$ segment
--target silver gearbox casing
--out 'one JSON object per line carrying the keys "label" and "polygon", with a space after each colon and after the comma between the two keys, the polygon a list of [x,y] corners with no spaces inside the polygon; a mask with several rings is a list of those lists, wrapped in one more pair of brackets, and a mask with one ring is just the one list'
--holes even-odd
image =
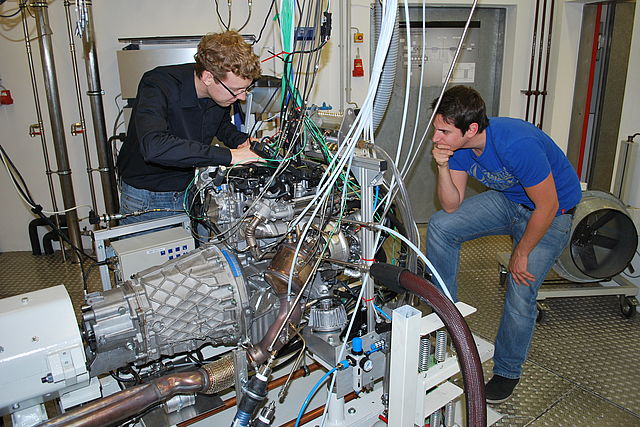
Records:
{"label": "silver gearbox casing", "polygon": [[88,296],[83,316],[89,340],[92,344],[89,349],[92,375],[112,370],[132,362],[139,364],[156,360],[162,355],[168,355],[195,350],[207,342],[216,345],[236,345],[242,336],[246,336],[251,313],[245,280],[237,259],[225,250],[214,245],[208,245],[158,267],[152,267],[139,273],[120,287],[103,293]]}

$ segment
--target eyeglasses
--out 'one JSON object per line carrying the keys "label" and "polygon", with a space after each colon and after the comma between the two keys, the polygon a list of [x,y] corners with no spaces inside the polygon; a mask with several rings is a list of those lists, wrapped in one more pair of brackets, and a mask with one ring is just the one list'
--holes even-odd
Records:
{"label": "eyeglasses", "polygon": [[251,92],[255,86],[255,82],[253,82],[247,87],[238,91],[239,92],[235,93],[219,79],[214,77],[214,79],[226,89],[232,96],[233,97],[237,97],[243,94],[243,93],[247,93],[247,94]]}

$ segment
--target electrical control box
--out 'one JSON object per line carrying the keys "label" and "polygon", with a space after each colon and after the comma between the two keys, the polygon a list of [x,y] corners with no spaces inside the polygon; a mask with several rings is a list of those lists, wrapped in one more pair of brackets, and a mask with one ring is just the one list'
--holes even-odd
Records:
{"label": "electrical control box", "polygon": [[134,274],[150,267],[162,264],[166,262],[180,257],[195,248],[195,242],[190,232],[181,227],[177,227],[140,235],[138,235],[112,242],[111,245],[119,261],[118,276],[118,280],[125,281],[129,279]]}

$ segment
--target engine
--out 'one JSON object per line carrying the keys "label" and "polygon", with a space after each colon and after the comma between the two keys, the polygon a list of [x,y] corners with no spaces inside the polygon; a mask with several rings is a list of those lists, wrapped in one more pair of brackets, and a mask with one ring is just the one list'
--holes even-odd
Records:
{"label": "engine", "polygon": [[[311,163],[291,166],[277,174],[267,166],[252,166],[234,169],[211,167],[197,170],[190,193],[190,215],[199,222],[194,228],[209,231],[212,241],[187,254],[159,266],[144,270],[112,290],[89,295],[83,308],[83,323],[91,374],[95,376],[129,364],[144,365],[162,358],[196,351],[205,344],[216,346],[239,346],[246,349],[248,360],[257,366],[291,339],[302,316],[302,307],[309,301],[332,297],[332,287],[345,282],[336,279],[340,275],[351,280],[360,276],[358,271],[345,265],[359,261],[360,243],[356,225],[339,221],[338,215],[356,220],[360,218],[358,200],[343,204],[339,198],[324,209],[329,215],[311,220],[304,210],[308,208],[324,171],[322,165]],[[326,309],[326,301],[313,310],[310,322],[320,328],[330,325],[335,330],[341,330],[347,322],[343,305]]]}

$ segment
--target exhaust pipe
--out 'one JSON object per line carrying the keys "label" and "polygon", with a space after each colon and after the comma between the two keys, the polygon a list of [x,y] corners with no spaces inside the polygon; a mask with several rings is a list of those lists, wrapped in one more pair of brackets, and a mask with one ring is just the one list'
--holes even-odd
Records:
{"label": "exhaust pipe", "polygon": [[232,386],[234,382],[234,365],[232,356],[226,356],[195,371],[167,375],[156,379],[149,383],[132,387],[86,405],[78,409],[51,419],[37,426],[55,427],[70,426],[95,427],[116,425],[121,421],[130,418],[159,403],[166,401],[178,394],[191,394],[198,393],[213,394]]}

